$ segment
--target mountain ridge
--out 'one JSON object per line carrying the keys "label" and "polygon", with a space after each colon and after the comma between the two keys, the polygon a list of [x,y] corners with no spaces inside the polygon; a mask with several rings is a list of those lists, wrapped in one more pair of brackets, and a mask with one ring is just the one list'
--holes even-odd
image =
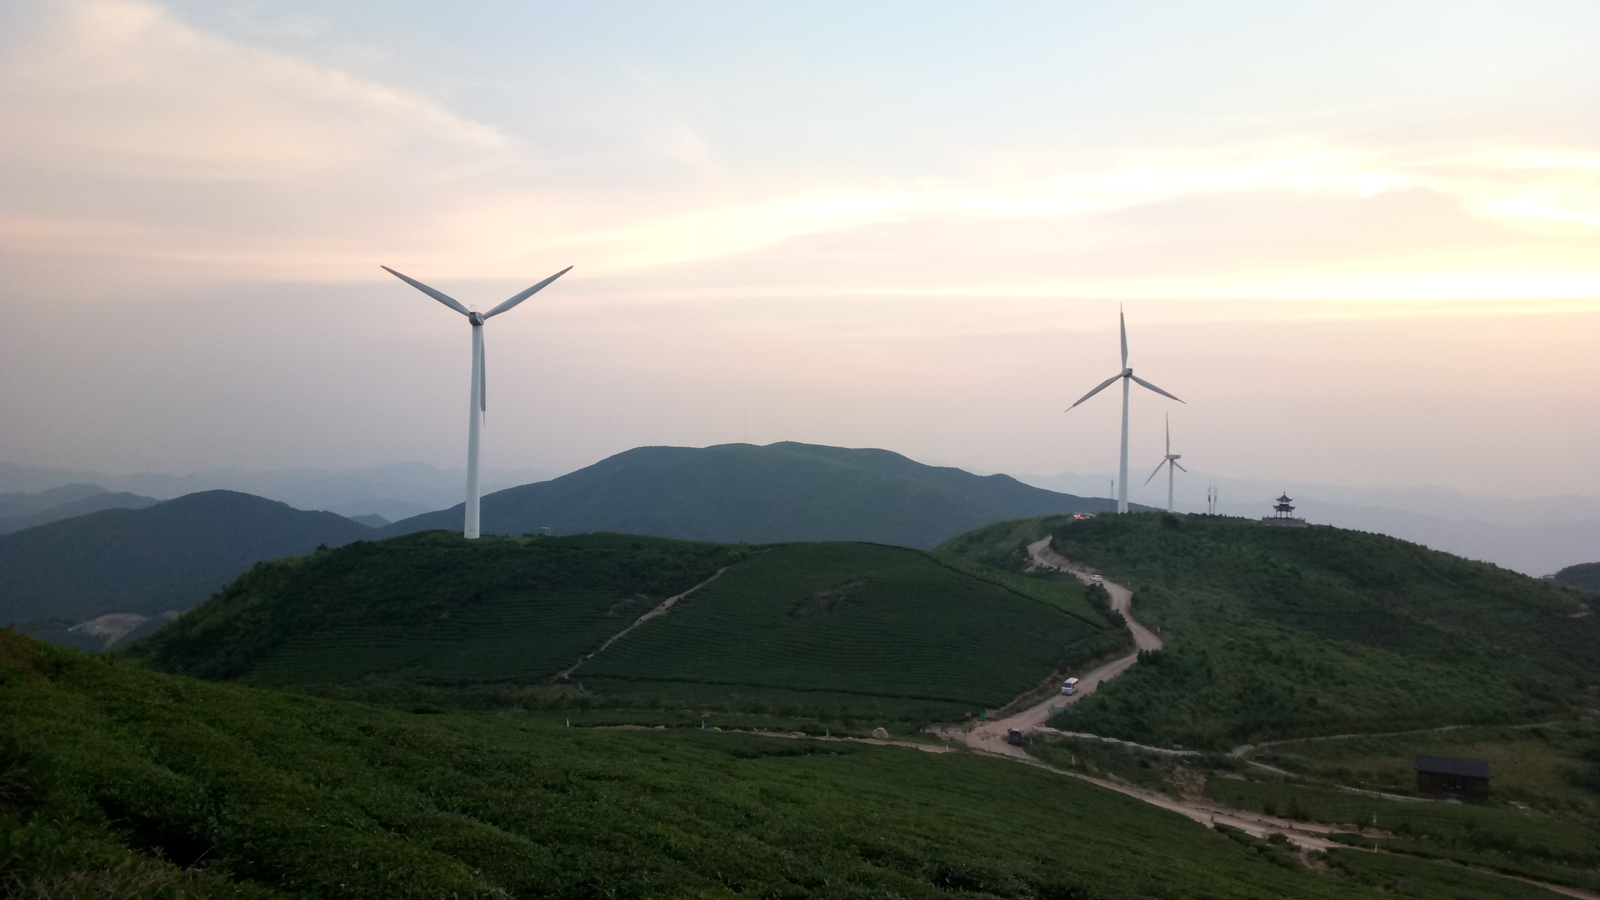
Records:
{"label": "mountain ridge", "polygon": [[[824,540],[862,541],[926,548],[975,527],[997,521],[1052,513],[1103,512],[1115,507],[1110,499],[1081,497],[1033,487],[1007,475],[981,476],[952,467],[929,466],[888,450],[783,442],[762,446],[735,443],[696,448],[655,446],[630,449],[567,475],[486,495],[482,502],[482,532],[513,535],[536,533],[547,526],[559,534],[614,531],[690,540],[748,543]],[[378,532],[382,536],[461,527],[462,505],[399,521]]]}

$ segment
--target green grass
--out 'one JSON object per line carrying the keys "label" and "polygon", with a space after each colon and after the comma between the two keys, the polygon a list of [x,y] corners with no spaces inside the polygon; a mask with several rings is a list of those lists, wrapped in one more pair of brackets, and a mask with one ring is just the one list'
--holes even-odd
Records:
{"label": "green grass", "polygon": [[940,548],[983,563],[1020,568],[1028,541],[1051,533],[1058,552],[1095,567],[1135,591],[1135,616],[1161,634],[1167,647],[1078,705],[1071,728],[1143,742],[1214,748],[1300,735],[1391,731],[1445,724],[1490,724],[1569,717],[1592,699],[1592,687],[1600,682],[1600,624],[1595,617],[1571,618],[1578,607],[1572,594],[1544,582],[1383,536],[1326,527],[1276,530],[1250,521],[1217,517],[1145,514],[1076,521],[1061,516],[1004,523],[960,537]]}
{"label": "green grass", "polygon": [[[327,696],[413,706],[579,712],[607,710],[607,721],[710,721],[716,724],[866,732],[881,725],[902,731],[1006,703],[1066,665],[1122,648],[1128,639],[1086,600],[1083,586],[1002,572],[964,559],[881,545],[833,543],[745,547],[615,535],[465,541],[451,534],[426,533],[263,564],[212,600],[125,653],[168,672],[306,690]],[[670,596],[702,583],[724,568],[726,572],[576,669],[570,682],[550,681]]]}
{"label": "green grass", "polygon": [[1544,888],[1503,878],[1491,878],[1468,870],[1426,862],[1404,856],[1348,850],[1335,850],[1328,854],[1331,865],[1351,881],[1383,896],[1413,897],[1422,900],[1554,900],[1555,894]]}
{"label": "green grass", "polygon": [[1486,760],[1492,768],[1492,798],[1497,802],[1517,802],[1552,814],[1589,820],[1600,828],[1600,725],[1586,721],[1530,728],[1499,727],[1322,741],[1302,741],[1260,749],[1252,757],[1310,778],[1380,791],[1410,795],[1415,787],[1414,758],[1420,755]]}
{"label": "green grass", "polygon": [[1211,795],[1228,806],[1295,819],[1386,831],[1386,836],[1350,838],[1351,844],[1493,868],[1538,879],[1600,890],[1600,878],[1593,870],[1600,865],[1600,837],[1591,821],[1572,821],[1503,806],[1422,801],[1408,802],[1304,785],[1213,777],[1206,784]]}
{"label": "green grass", "polygon": [[126,652],[169,672],[276,685],[339,684],[377,675],[394,681],[445,684],[539,681],[569,666],[666,597],[691,587],[750,552],[725,546],[621,535],[529,539],[485,538],[469,542],[456,535],[430,532],[378,542],[362,542],[306,557],[261,564],[217,596]]}
{"label": "green grass", "polygon": [[[1345,878],[1285,867],[1222,834],[1091,785],[1014,763],[967,755],[710,733],[589,731],[503,715],[420,715],[238,685],[195,681],[45,645],[0,631],[0,867],[15,895],[103,894],[141,884],[130,896],[401,898],[757,896],[769,897],[1318,898],[1370,896],[1370,889]],[[1463,872],[1480,897],[1498,882]]]}
{"label": "green grass", "polygon": [[[1081,586],[1052,583],[1027,584],[1027,593],[1001,572],[988,579],[970,565],[951,567],[920,551],[870,544],[817,543],[776,546],[731,569],[666,615],[631,633],[576,670],[576,677],[619,693],[632,681],[647,693],[670,693],[672,684],[683,684],[686,697],[705,698],[708,685],[723,691],[778,691],[798,702],[811,693],[823,709],[849,697],[896,698],[909,708],[960,710],[1002,706],[1069,660],[1097,654],[1119,639],[1084,600]],[[833,592],[840,596],[836,604],[815,615],[799,615]]]}

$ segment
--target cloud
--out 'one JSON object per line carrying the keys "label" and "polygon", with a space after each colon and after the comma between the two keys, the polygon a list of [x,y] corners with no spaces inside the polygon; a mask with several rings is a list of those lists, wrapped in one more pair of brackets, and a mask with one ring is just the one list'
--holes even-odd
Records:
{"label": "cloud", "polygon": [[[199,30],[153,4],[131,0],[91,0],[46,7],[0,64],[1,253],[19,285],[66,278],[156,291],[175,280],[349,280],[377,278],[380,261],[433,278],[525,278],[573,262],[588,277],[650,273],[638,290],[676,303],[701,298],[874,295],[1299,297],[1600,296],[1600,162],[1590,153],[1557,146],[1423,147],[1323,134],[1156,150],[1129,147],[1089,157],[1043,157],[951,171],[884,177],[826,161],[801,173],[742,158],[691,120],[618,102],[608,115],[633,124],[547,147],[457,112],[441,100]],[[583,101],[568,90],[551,104]]]}

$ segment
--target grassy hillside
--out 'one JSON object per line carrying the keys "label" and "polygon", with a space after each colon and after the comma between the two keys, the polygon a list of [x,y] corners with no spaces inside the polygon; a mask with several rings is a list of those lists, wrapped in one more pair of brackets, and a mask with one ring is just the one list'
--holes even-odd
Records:
{"label": "grassy hillside", "polygon": [[537,539],[484,538],[473,542],[447,532],[432,532],[379,542],[367,542],[259,565],[222,593],[127,652],[167,671],[214,679],[240,679],[278,685],[341,683],[371,675],[438,683],[541,680],[570,665],[666,597],[691,587],[750,552],[739,548],[619,535]]}
{"label": "grassy hillside", "polygon": [[228,491],[209,491],[189,495],[142,509],[110,509],[0,536],[0,623],[23,624],[47,619],[75,623],[107,613],[126,612],[156,615],[169,610],[182,611],[202,601],[260,560],[307,553],[323,543],[331,547],[372,535],[371,529],[331,513],[303,511],[259,497]]}
{"label": "grassy hillside", "polygon": [[[1078,497],[1027,486],[1005,475],[979,476],[957,469],[924,465],[889,451],[829,447],[786,442],[763,446],[732,444],[701,448],[647,447],[633,449],[556,479],[497,492],[482,499],[483,532],[513,535],[537,533],[548,525],[555,533],[624,532],[696,540],[760,543],[842,540],[926,547],[986,523],[1046,513],[1109,509],[1112,501]],[[461,527],[461,506],[397,522],[382,531],[386,535]]]}
{"label": "grassy hillside", "polygon": [[[939,561],[922,551],[868,544],[722,545],[623,535],[465,540],[446,532],[428,532],[260,565],[219,595],[126,652],[168,672],[270,685],[343,689],[344,696],[559,709],[604,709],[609,721],[638,720],[624,710],[677,711],[675,722],[725,714],[829,720],[926,720],[1004,704],[1061,665],[1121,648],[1127,639],[1086,603],[1081,587],[1015,576],[957,560]],[[720,576],[579,666],[568,683],[541,686],[665,600],[713,577]]]}
{"label": "grassy hillside", "polygon": [[1590,596],[1600,597],[1600,563],[1586,563],[1563,568],[1552,577],[1556,582],[1572,588]]}
{"label": "grassy hillside", "polygon": [[1146,742],[1216,747],[1296,735],[1388,731],[1437,725],[1526,721],[1563,716],[1595,701],[1594,687],[1600,680],[1600,629],[1594,616],[1578,617],[1574,597],[1548,583],[1383,536],[1324,527],[1279,530],[1236,518],[1150,514],[1075,521],[1061,517],[1003,523],[951,541],[944,549],[996,564],[1019,568],[1027,541],[1052,533],[1057,551],[1095,567],[1135,590],[1135,615],[1162,635],[1167,647],[1079,706],[1070,727]]}
{"label": "grassy hillside", "polygon": [[[619,732],[562,728],[511,716],[428,716],[148,672],[0,632],[0,869],[7,894],[21,896],[174,896],[331,898],[669,897],[1281,898],[1372,896],[1373,886],[1401,883],[1457,898],[1545,897],[1538,889],[1403,858],[1383,859],[1383,871],[1323,874],[1286,864],[1217,832],[1090,785],[1033,768],[965,755],[698,732]],[[1333,853],[1372,870],[1363,854]]]}
{"label": "grassy hillside", "polygon": [[817,543],[776,546],[732,568],[667,615],[630,634],[577,670],[575,676],[604,693],[707,696],[706,686],[776,703],[807,703],[807,694],[833,695],[815,703],[847,705],[850,694],[926,704],[928,718],[946,718],[1007,703],[1064,662],[1092,657],[1123,645],[1123,637],[1089,606],[1078,587],[1035,582],[1032,595],[997,582],[999,574],[953,568],[922,552],[870,544]]}

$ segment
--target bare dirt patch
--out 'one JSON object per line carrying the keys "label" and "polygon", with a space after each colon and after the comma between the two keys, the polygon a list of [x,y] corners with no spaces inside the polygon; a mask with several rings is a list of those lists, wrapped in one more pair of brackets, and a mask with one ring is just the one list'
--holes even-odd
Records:
{"label": "bare dirt patch", "polygon": [[851,597],[867,585],[866,580],[856,580],[812,594],[793,613],[793,618],[812,618],[830,614],[843,608]]}

